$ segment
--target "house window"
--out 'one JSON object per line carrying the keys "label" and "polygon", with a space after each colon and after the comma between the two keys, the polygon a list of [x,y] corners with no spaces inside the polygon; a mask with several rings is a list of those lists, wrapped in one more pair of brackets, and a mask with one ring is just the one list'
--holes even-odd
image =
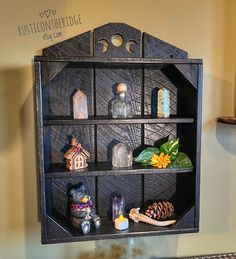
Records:
{"label": "house window", "polygon": [[83,158],[81,157],[77,157],[75,160],[75,166],[76,168],[83,167]]}

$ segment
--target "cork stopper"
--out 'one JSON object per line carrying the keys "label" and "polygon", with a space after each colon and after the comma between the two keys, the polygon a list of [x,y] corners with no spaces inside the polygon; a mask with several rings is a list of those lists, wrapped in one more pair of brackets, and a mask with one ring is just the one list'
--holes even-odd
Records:
{"label": "cork stopper", "polygon": [[127,85],[124,83],[119,83],[117,86],[117,93],[126,92],[127,90]]}

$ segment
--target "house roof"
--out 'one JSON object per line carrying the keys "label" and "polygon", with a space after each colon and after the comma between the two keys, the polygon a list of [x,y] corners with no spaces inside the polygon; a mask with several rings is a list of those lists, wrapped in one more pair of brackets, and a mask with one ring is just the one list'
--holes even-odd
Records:
{"label": "house roof", "polygon": [[64,155],[65,158],[67,159],[71,159],[78,154],[80,154],[86,157],[90,157],[90,153],[83,148],[79,143],[77,146],[72,146]]}

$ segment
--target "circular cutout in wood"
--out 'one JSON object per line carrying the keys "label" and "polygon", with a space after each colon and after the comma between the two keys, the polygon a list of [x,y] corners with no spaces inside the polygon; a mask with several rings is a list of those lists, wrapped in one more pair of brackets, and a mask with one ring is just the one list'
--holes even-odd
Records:
{"label": "circular cutout in wood", "polygon": [[137,45],[137,42],[133,40],[129,40],[126,44],[126,50],[131,53],[132,51],[132,53],[135,52],[135,49]]}
{"label": "circular cutout in wood", "polygon": [[99,49],[101,52],[107,52],[109,48],[109,44],[107,40],[103,39],[101,39],[96,43],[98,43]]}
{"label": "circular cutout in wood", "polygon": [[124,40],[122,35],[118,34],[114,34],[111,38],[111,40],[112,44],[116,47],[119,47],[123,45]]}

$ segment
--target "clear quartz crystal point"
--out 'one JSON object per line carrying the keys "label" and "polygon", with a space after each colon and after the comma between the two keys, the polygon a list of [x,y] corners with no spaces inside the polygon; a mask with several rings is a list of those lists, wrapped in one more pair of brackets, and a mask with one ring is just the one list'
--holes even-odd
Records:
{"label": "clear quartz crystal point", "polygon": [[115,167],[130,167],[132,166],[133,158],[133,152],[131,148],[128,144],[124,143],[119,143],[113,147],[112,152],[112,165]]}
{"label": "clear quartz crystal point", "polygon": [[112,106],[112,117],[115,118],[129,118],[133,117],[133,113],[130,101],[126,99],[126,97],[127,85],[123,83],[119,83],[117,87],[117,91],[118,95],[116,99],[113,101]]}

